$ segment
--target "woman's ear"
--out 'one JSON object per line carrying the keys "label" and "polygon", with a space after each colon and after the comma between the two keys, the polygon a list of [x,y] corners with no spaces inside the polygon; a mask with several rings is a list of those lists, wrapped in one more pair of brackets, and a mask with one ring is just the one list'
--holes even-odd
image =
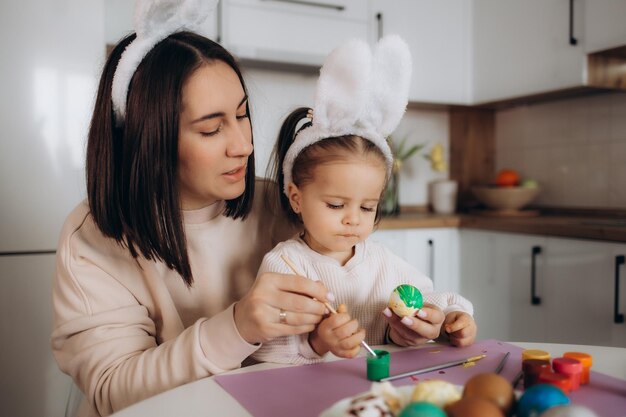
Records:
{"label": "woman's ear", "polygon": [[298,187],[292,182],[290,182],[287,188],[288,194],[288,198],[292,209],[296,214],[300,214],[301,197],[301,193]]}

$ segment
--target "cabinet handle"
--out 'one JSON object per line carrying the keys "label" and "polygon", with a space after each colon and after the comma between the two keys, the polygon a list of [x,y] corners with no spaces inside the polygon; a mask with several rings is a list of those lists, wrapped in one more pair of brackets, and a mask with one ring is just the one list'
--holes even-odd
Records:
{"label": "cabinet handle", "polygon": [[216,23],[217,29],[216,43],[221,43],[223,39],[222,32],[223,34],[222,21],[222,6],[223,2],[218,2],[217,9],[217,25]]}
{"label": "cabinet handle", "polygon": [[569,3],[569,41],[570,45],[577,45],[577,40],[574,36],[574,0],[570,0]]}
{"label": "cabinet handle", "polygon": [[536,259],[537,255],[541,254],[542,250],[541,246],[533,246],[531,252],[531,305],[541,305],[541,298],[536,295]]}
{"label": "cabinet handle", "polygon": [[377,30],[378,40],[380,40],[383,36],[384,32],[383,31],[383,14],[380,12],[379,11],[376,15],[377,23]]}
{"label": "cabinet handle", "polygon": [[619,255],[615,257],[615,288],[614,311],[614,323],[624,323],[624,314],[619,313],[619,295],[620,267],[622,265],[625,263],[625,255]]}
{"label": "cabinet handle", "polygon": [[430,277],[434,286],[435,278],[434,274],[435,272],[435,266],[434,262],[435,256],[435,249],[434,242],[432,239],[428,239],[428,243],[430,250],[430,257],[429,264],[430,262],[429,269]]}
{"label": "cabinet handle", "polygon": [[342,5],[322,3],[313,1],[299,0],[260,0],[263,1],[271,1],[289,3],[306,6],[318,7],[319,8],[331,9],[339,11],[344,11],[346,7]]}

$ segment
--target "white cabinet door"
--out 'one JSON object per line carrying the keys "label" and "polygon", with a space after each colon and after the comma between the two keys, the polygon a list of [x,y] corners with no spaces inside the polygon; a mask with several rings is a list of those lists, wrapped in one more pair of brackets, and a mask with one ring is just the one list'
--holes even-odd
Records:
{"label": "white cabinet door", "polygon": [[608,346],[612,344],[611,335],[614,327],[612,313],[613,260],[611,256],[611,247],[608,243],[570,239],[549,238],[545,256],[546,265],[545,290],[542,299],[542,306],[545,306],[547,313],[542,319],[551,330],[544,340],[548,342],[563,343],[571,343]]}
{"label": "white cabinet door", "polygon": [[[558,0],[474,0],[473,36],[473,95],[474,103],[479,103],[557,90],[582,85],[585,65],[584,48],[580,45],[569,45],[569,2]],[[574,28],[582,26],[582,7],[578,2],[574,2],[575,12]]]}
{"label": "white cabinet door", "polygon": [[499,279],[508,280],[509,284],[509,290],[507,302],[509,306],[509,317],[508,321],[510,340],[535,342],[548,341],[552,329],[545,322],[547,311],[545,300],[547,288],[545,265],[546,247],[547,239],[540,236],[497,233],[495,240],[495,249],[492,255],[496,275]]}
{"label": "white cabinet door", "polygon": [[371,239],[378,241],[418,270],[431,278],[437,291],[459,291],[458,264],[458,230],[451,228],[418,228],[414,229],[380,230],[372,234]]}
{"label": "white cabinet door", "polygon": [[410,46],[413,62],[413,74],[409,101],[422,102],[468,104],[470,99],[470,64],[471,38],[470,34],[471,4],[466,0],[373,0],[371,22],[375,40],[382,35],[394,33],[403,37]]}
{"label": "white cabinet door", "polygon": [[[461,293],[473,303],[478,330],[478,339],[495,338],[505,340],[539,341],[547,331],[536,324],[542,313],[542,309],[532,305],[530,301],[531,286],[530,281],[532,261],[531,251],[533,246],[542,246],[545,240],[539,237],[467,230],[462,230],[460,241],[460,273]],[[541,260],[537,258],[536,271],[540,274]]]}
{"label": "white cabinet door", "polygon": [[626,11],[626,1],[620,0],[593,0],[584,2],[584,16],[585,22],[583,37],[585,52],[592,52],[626,45]]}
{"label": "white cabinet door", "polygon": [[52,329],[52,315],[51,294],[52,282],[55,269],[55,255],[28,256],[0,256],[0,331],[4,339],[0,346],[0,390],[2,397],[0,404],[0,416],[63,416],[72,380],[60,371],[52,355],[50,344],[50,337]]}
{"label": "white cabinet door", "polygon": [[222,31],[221,42],[227,49],[240,58],[258,61],[319,66],[331,50],[349,39],[356,38],[368,40],[369,29],[367,19],[368,2],[360,0],[275,1],[269,0],[222,0],[222,9],[220,25]]}
{"label": "white cabinet door", "polygon": [[610,309],[612,321],[611,344],[613,346],[626,347],[626,245],[622,244],[612,244],[610,248],[610,262],[612,263],[610,273],[611,277],[610,290]]}

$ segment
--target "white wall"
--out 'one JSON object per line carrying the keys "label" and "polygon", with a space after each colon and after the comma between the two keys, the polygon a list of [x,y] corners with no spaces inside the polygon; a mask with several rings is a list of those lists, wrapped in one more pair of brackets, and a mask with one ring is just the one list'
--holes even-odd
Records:
{"label": "white wall", "polygon": [[[257,175],[264,176],[270,155],[283,120],[295,108],[301,106],[314,106],[314,92],[317,74],[294,73],[260,69],[243,68],[245,78],[249,91],[254,130],[255,149],[257,165]],[[409,109],[405,115],[394,136],[401,139],[408,134],[408,144],[419,143],[431,144],[439,142],[448,150],[448,112],[443,110],[421,110]],[[410,159],[404,166],[400,175],[400,205],[427,205],[427,183],[435,178],[447,177],[447,173],[436,173],[431,171],[429,162],[419,155]],[[431,146],[427,146],[423,152],[427,152]]]}
{"label": "white wall", "polygon": [[538,105],[524,106],[498,112],[496,116],[496,167],[518,169],[522,176],[536,179],[542,188],[537,204],[547,206],[561,206],[589,208],[626,208],[626,93],[614,93],[557,101]]}

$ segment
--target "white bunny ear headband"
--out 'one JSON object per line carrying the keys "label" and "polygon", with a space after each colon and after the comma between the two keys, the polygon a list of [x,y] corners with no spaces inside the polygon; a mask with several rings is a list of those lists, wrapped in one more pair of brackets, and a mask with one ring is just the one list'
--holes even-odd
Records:
{"label": "white bunny ear headband", "polygon": [[186,30],[193,31],[200,29],[200,25],[204,23],[210,12],[217,4],[218,0],[136,0],[135,6],[134,23],[136,38],[125,49],[116,68],[112,84],[112,101],[117,125],[123,124],[125,117],[128,88],[133,75],[146,54],[158,43],[173,33]]}
{"label": "white bunny ear headband", "polygon": [[317,86],[312,125],[302,130],[297,134],[286,155],[283,163],[284,185],[284,193],[287,194],[288,184],[292,182],[292,172],[295,159],[305,148],[323,139],[348,135],[355,135],[371,141],[382,151],[387,163],[387,174],[391,173],[393,162],[393,156],[386,138],[397,126],[406,108],[411,77],[412,65],[410,52],[407,43],[397,35],[390,35],[381,39],[372,51],[365,41],[358,40],[350,41],[332,51],[323,64]]}

